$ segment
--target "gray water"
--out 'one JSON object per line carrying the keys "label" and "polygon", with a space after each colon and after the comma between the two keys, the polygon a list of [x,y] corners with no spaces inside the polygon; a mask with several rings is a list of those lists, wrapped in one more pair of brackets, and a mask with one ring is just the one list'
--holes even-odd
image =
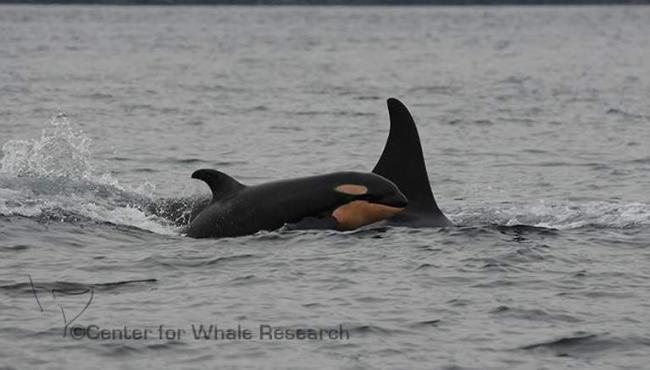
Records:
{"label": "gray water", "polygon": [[[0,369],[59,368],[149,368],[534,369],[640,369],[650,361],[650,144],[650,7],[406,7],[402,8],[296,7],[144,7],[0,6],[0,126],[2,154],[0,183]],[[282,230],[233,239],[195,240],[183,236],[181,222],[154,215],[147,206],[209,193],[206,186],[188,176],[198,168],[217,168],[248,184],[342,170],[370,171],[379,157],[389,129],[385,98],[401,97],[416,117],[433,189],[440,206],[457,227],[445,229],[373,228],[351,232]],[[259,337],[260,324],[283,329],[339,329],[346,337],[303,340]],[[251,329],[252,339],[196,339],[192,328]],[[91,339],[99,329],[151,331],[148,339]],[[159,338],[160,326],[180,335]]]}

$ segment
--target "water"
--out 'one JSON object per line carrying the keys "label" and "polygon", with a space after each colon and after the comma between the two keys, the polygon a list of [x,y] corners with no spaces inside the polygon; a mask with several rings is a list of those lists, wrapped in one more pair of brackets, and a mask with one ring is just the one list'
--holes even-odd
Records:
{"label": "water", "polygon": [[[400,8],[0,6],[0,110],[2,157],[0,180],[0,368],[280,368],[423,368],[476,369],[643,368],[649,359],[650,213],[650,84],[650,7],[410,7]],[[370,171],[381,152],[389,128],[385,98],[401,97],[416,117],[432,184],[441,208],[459,227],[448,229],[379,228],[345,233],[326,231],[279,231],[232,239],[194,240],[181,236],[181,221],[153,215],[150,207],[209,193],[205,185],[188,177],[196,168],[217,168],[248,184],[342,170]],[[350,339],[290,340],[258,338],[260,324],[281,328],[344,328]],[[61,314],[72,326],[151,331],[149,339],[74,339]],[[195,339],[191,329],[212,324],[222,329],[251,329],[253,340]],[[181,335],[158,338],[162,326]]]}

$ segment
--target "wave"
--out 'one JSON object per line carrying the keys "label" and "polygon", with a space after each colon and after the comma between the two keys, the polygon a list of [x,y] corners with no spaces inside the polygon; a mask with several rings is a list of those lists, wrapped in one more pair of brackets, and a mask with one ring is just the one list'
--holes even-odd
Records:
{"label": "wave", "polygon": [[47,282],[35,282],[30,281],[4,285],[0,285],[0,290],[9,293],[13,293],[25,295],[31,295],[36,291],[50,293],[53,291],[68,294],[79,292],[85,292],[93,289],[97,291],[109,291],[126,288],[136,288],[157,283],[158,279],[137,279],[133,280],[125,280],[101,283],[86,283],[59,281]]}
{"label": "wave", "polygon": [[525,345],[515,350],[522,350],[534,352],[549,353],[562,357],[578,357],[590,355],[597,353],[601,355],[608,352],[625,350],[629,351],[635,349],[646,350],[650,344],[647,338],[633,335],[621,336],[613,335],[609,333],[595,334],[584,332],[578,332],[572,335],[564,336],[546,341]]}
{"label": "wave", "polygon": [[528,226],[551,229],[568,230],[586,227],[623,229],[650,225],[650,204],[639,202],[605,201],[541,200],[529,202],[512,202],[465,208],[453,210],[448,215],[456,224],[463,225],[489,224],[501,226]]}

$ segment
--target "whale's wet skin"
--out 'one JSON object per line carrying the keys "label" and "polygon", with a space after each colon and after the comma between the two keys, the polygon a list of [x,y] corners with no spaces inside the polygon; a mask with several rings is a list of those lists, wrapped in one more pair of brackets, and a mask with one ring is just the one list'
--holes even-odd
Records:
{"label": "whale's wet skin", "polygon": [[[207,368],[416,368],[501,369],[646,367],[650,341],[648,311],[650,220],[650,118],[647,62],[650,8],[161,8],[0,6],[0,124],[2,149],[0,191],[0,368],[136,368],[140,367]],[[195,240],[181,235],[194,203],[210,195],[205,185],[189,177],[198,168],[214,168],[250,184],[343,171],[369,172],[376,166],[390,128],[384,100],[392,95],[403,100],[414,115],[437,204],[456,227],[415,229],[391,226],[350,231],[285,229],[236,238]],[[285,339],[300,329],[311,329],[316,340]]]}

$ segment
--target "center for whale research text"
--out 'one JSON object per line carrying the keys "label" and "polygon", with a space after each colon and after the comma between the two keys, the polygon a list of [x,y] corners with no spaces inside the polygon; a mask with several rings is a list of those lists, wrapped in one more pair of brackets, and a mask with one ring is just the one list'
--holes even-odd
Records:
{"label": "center for whale research text", "polygon": [[312,340],[316,341],[329,340],[350,340],[350,332],[340,324],[336,327],[325,328],[321,327],[300,327],[296,328],[278,327],[266,324],[261,324],[254,328],[244,327],[240,324],[235,327],[221,327],[215,324],[192,324],[189,329],[183,328],[177,328],[160,325],[156,328],[135,328],[126,326],[119,328],[103,328],[97,325],[75,326],[69,328],[69,334],[74,339],[107,340],[182,340],[187,338],[195,340],[241,341],[252,340],[269,340],[273,341],[290,340]]}

